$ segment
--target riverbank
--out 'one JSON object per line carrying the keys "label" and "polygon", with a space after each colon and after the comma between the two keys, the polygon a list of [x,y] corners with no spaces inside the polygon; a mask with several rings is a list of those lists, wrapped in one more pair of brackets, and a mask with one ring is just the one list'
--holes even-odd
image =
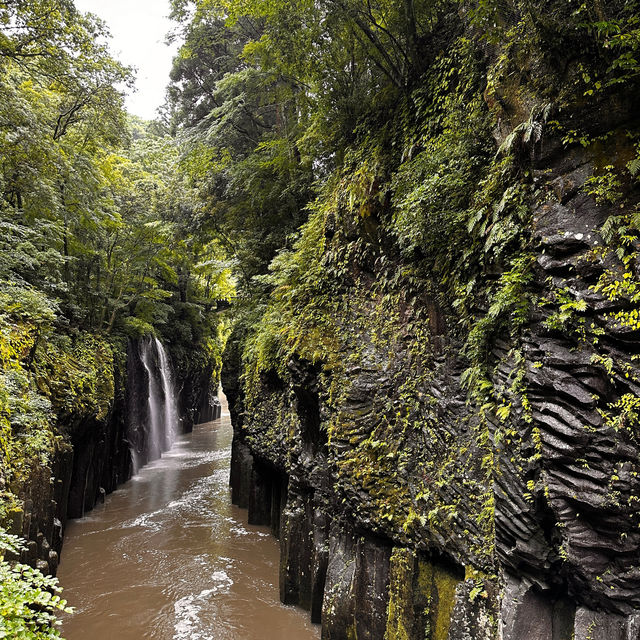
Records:
{"label": "riverbank", "polygon": [[121,640],[137,640],[142,637],[182,640],[223,640],[235,638],[246,640],[308,640],[319,637],[319,628],[309,623],[304,611],[280,605],[278,589],[279,547],[268,528],[247,526],[247,512],[231,505],[228,483],[232,431],[225,401],[223,397],[223,414],[220,420],[195,426],[192,433],[178,437],[174,446],[110,496],[87,517],[69,523],[65,538],[65,549],[59,575],[67,599],[78,611],[64,620],[63,634],[67,640],[105,640],[117,637]]}

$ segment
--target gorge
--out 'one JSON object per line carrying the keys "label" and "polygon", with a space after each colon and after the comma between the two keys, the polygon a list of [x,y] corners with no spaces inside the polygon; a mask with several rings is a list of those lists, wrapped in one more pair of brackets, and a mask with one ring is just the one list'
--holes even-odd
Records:
{"label": "gorge", "polygon": [[68,524],[59,575],[66,598],[76,606],[75,614],[64,617],[62,631],[67,640],[87,638],[133,640],[141,637],[230,640],[239,637],[258,640],[310,640],[319,636],[301,610],[278,605],[278,548],[276,542],[264,528],[246,527],[246,513],[231,506],[228,496],[228,473],[232,432],[225,406],[220,420],[195,426],[192,433],[178,436],[171,449],[141,470],[137,475],[85,518]]}
{"label": "gorge", "polygon": [[[171,0],[174,38],[182,44],[172,69],[165,107],[153,123],[126,115],[118,89],[131,73],[94,42],[103,26],[65,0],[0,6],[0,153],[0,224],[0,526],[26,543],[0,533],[7,584],[22,584],[16,560],[55,575],[69,518],[70,593],[87,594],[73,634],[99,633],[88,600],[103,602],[114,618],[151,638],[314,637],[330,640],[640,640],[640,3],[636,0]],[[25,638],[59,637],[51,625],[29,619],[66,607],[36,602],[0,619],[0,632]],[[122,585],[128,554],[135,556],[135,580]],[[80,531],[95,542],[95,555],[83,556]],[[100,545],[118,557],[100,570]],[[134,589],[146,585],[136,610]]]}

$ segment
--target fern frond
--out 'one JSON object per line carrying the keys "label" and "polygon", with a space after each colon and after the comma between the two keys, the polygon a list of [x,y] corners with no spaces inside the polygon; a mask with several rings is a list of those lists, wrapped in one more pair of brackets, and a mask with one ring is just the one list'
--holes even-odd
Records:
{"label": "fern frond", "polygon": [[638,155],[638,156],[627,164],[627,167],[632,175],[635,176],[640,172],[640,155]]}

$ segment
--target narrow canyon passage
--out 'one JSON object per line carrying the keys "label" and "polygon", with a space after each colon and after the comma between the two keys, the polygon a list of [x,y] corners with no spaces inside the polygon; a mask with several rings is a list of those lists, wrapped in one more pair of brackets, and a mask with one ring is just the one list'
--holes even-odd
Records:
{"label": "narrow canyon passage", "polygon": [[222,419],[195,427],[193,433],[179,437],[171,450],[149,465],[83,519],[68,523],[59,575],[65,596],[77,612],[63,621],[63,634],[67,640],[138,640],[145,638],[156,640],[306,640],[319,637],[319,627],[310,624],[307,612],[278,603],[278,544],[265,527],[246,526],[247,512],[231,505],[228,483],[232,430],[224,397]]}

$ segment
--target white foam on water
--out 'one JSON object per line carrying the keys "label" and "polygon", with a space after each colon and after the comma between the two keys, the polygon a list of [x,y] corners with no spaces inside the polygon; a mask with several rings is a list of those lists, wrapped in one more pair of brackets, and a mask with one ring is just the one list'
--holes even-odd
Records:
{"label": "white foam on water", "polygon": [[210,598],[221,593],[227,593],[233,582],[226,572],[220,570],[215,572],[210,576],[214,584],[211,588],[203,590],[198,594],[190,594],[178,600],[174,605],[175,619],[173,640],[215,640],[213,636],[201,627],[200,613],[205,607],[210,613],[211,607]]}

